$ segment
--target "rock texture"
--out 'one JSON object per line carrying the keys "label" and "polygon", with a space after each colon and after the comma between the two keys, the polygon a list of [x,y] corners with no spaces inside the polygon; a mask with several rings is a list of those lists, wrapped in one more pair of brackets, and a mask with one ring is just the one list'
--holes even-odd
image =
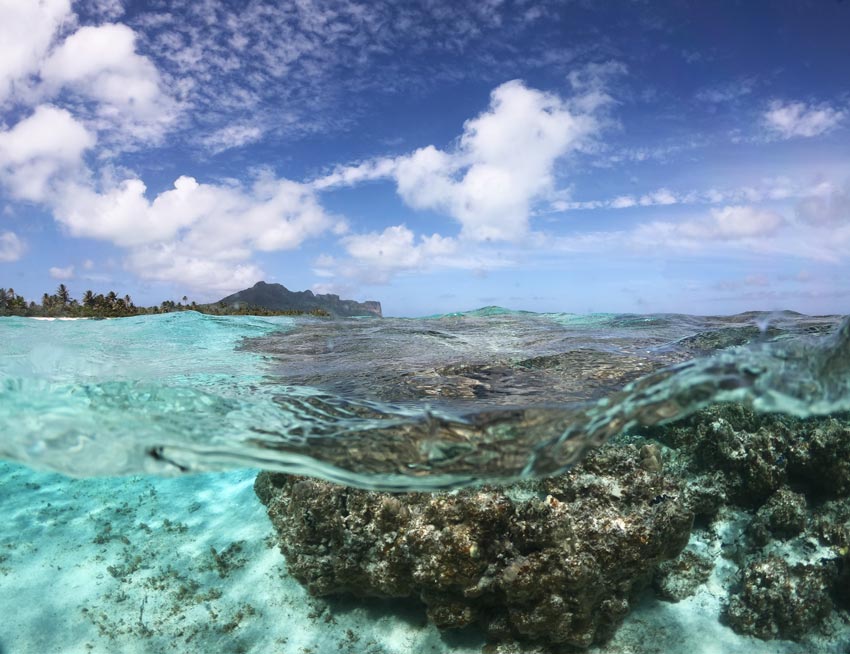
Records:
{"label": "rock texture", "polygon": [[630,445],[603,448],[565,476],[503,489],[485,488],[448,493],[398,495],[350,489],[314,479],[262,472],[255,483],[257,494],[267,507],[290,573],[314,595],[351,594],[365,596],[421,598],[432,621],[443,630],[477,624],[496,642],[585,647],[609,638],[628,612],[632,593],[648,584],[658,563],[677,557],[687,542],[693,520],[677,481],[660,470],[660,453]]}
{"label": "rock texture", "polygon": [[835,606],[848,608],[850,572],[850,429],[846,416],[802,420],[784,416],[757,414],[739,405],[714,406],[684,421],[666,427],[647,430],[640,436],[660,442],[665,447],[666,469],[688,479],[683,500],[709,532],[715,523],[724,523],[727,534],[735,532],[727,517],[733,513],[743,525],[737,535],[728,538],[724,556],[739,566],[739,575],[728,587],[729,598],[724,617],[734,630],[765,639],[799,639],[819,628]]}
{"label": "rock texture", "polygon": [[678,602],[694,594],[700,585],[704,584],[709,578],[714,565],[713,561],[707,557],[690,550],[684,550],[680,556],[673,560],[664,562],[658,566],[653,582],[653,586],[658,597],[667,601]]}
{"label": "rock texture", "polygon": [[[754,413],[744,407],[729,405],[711,407],[682,422],[621,435],[563,476],[504,488],[483,488],[451,493],[398,495],[349,489],[302,477],[261,473],[254,488],[267,507],[291,574],[317,596],[345,594],[420,598],[432,622],[445,629],[477,624],[484,628],[501,652],[560,652],[560,646],[584,647],[607,640],[626,615],[635,592],[651,584],[658,598],[677,602],[697,592],[708,579],[725,587],[727,598],[720,617],[736,631],[764,639],[804,640],[823,626],[829,615],[850,610],[850,425],[845,416],[803,420]],[[684,551],[695,516],[692,546]]]}
{"label": "rock texture", "polygon": [[249,288],[220,299],[219,303],[238,308],[239,306],[260,307],[276,311],[295,310],[307,312],[317,310],[323,310],[334,316],[342,317],[355,316],[382,316],[381,302],[373,301],[358,302],[351,300],[345,300],[334,294],[315,294],[310,291],[291,291],[280,284],[270,284],[262,281]]}
{"label": "rock texture", "polygon": [[731,626],[738,631],[751,634],[763,639],[799,639],[825,619],[832,610],[832,601],[829,593],[833,581],[828,567],[813,565],[790,565],[783,559],[773,556],[752,563],[745,568],[742,575],[742,590],[731,598],[726,616]]}

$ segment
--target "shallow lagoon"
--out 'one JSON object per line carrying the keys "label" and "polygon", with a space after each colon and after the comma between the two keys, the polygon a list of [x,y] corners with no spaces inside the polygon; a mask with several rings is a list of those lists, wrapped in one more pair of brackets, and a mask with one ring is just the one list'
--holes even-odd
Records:
{"label": "shallow lagoon", "polygon": [[[271,524],[253,489],[256,468],[165,478],[154,475],[118,475],[140,465],[156,466],[146,455],[154,438],[179,431],[181,415],[205,427],[191,430],[194,444],[217,419],[231,437],[239,426],[250,428],[281,405],[273,399],[285,388],[309,389],[414,414],[424,397],[428,411],[462,415],[477,406],[492,410],[539,399],[542,389],[563,406],[579,407],[655,369],[745,341],[776,342],[821,338],[837,321],[778,315],[766,330],[750,318],[733,323],[689,317],[523,316],[491,313],[382,324],[357,321],[340,331],[334,323],[291,320],[199,319],[193,315],[79,323],[38,322],[37,334],[22,319],[5,322],[2,413],[5,455],[42,468],[84,463],[105,477],[78,480],[8,462],[0,465],[0,612],[7,617],[0,640],[7,652],[155,652],[184,651],[305,652],[481,652],[487,637],[475,628],[442,633],[428,623],[418,602],[347,598],[313,599],[288,573]],[[850,640],[846,613],[837,612],[802,642],[764,641],[737,634],[718,620],[727,596],[721,581],[736,573],[728,558],[720,555],[724,533],[739,531],[746,516],[732,512],[715,522],[715,541],[696,533],[688,548],[713,554],[718,563],[709,581],[681,603],[662,602],[646,591],[632,602],[632,611],[610,642],[590,648],[590,652],[844,652]],[[110,385],[127,394],[123,404],[98,403]],[[381,355],[369,358],[369,331],[386,345]],[[105,406],[117,417],[111,423],[91,415]],[[582,398],[573,381],[581,375],[592,394]],[[22,391],[47,391],[22,406]],[[86,399],[64,414],[67,398]],[[207,407],[214,419],[206,423],[198,407]],[[90,439],[80,439],[85,427],[94,426]],[[164,387],[150,395],[151,383]]]}

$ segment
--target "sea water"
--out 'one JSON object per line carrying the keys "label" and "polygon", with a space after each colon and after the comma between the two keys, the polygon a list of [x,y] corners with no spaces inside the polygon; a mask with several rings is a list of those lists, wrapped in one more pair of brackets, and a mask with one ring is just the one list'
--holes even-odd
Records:
{"label": "sea water", "polygon": [[[825,416],[850,409],[850,325],[837,317],[809,317],[791,313],[747,314],[729,317],[543,314],[490,309],[417,319],[328,319],[277,317],[220,317],[188,312],[108,320],[40,321],[24,318],[0,318],[0,499],[0,644],[11,652],[149,652],[170,651],[325,652],[481,651],[480,635],[445,636],[426,623],[417,609],[354,601],[333,606],[313,601],[288,576],[267,520],[250,487],[257,469],[306,474],[367,489],[432,491],[562,473],[581,460],[586,451],[629,429],[670,423],[714,402],[741,402],[761,411]],[[710,619],[699,628],[718,642],[747,651],[806,651],[791,643],[769,645],[736,636]],[[652,605],[636,609],[656,625],[699,617]],[[692,643],[667,629],[672,643]],[[627,622],[619,639],[635,632]]]}

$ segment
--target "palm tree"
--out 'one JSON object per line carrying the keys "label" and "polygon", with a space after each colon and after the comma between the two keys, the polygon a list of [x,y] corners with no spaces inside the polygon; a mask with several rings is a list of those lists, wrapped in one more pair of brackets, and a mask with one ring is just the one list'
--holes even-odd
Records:
{"label": "palm tree", "polygon": [[53,297],[49,295],[45,292],[42,298],[42,306],[45,311],[49,310],[53,304]]}
{"label": "palm tree", "polygon": [[93,308],[95,302],[95,298],[92,290],[86,290],[83,295],[82,302],[85,307],[89,308]]}
{"label": "palm tree", "polygon": [[67,306],[70,300],[69,292],[67,288],[64,283],[60,283],[57,289],[56,293],[56,297],[63,307]]}

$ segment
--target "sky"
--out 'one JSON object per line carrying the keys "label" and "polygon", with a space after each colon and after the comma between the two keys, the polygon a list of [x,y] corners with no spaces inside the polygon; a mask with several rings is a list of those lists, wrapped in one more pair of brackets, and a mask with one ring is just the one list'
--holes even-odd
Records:
{"label": "sky", "polygon": [[602,2],[575,0],[268,1],[242,0],[0,0],[0,285],[34,300],[64,283],[77,298],[87,289],[131,295],[137,304],[159,304],[163,299],[213,301],[264,279],[290,288],[381,301],[386,315],[419,316],[493,305],[532,311],[727,314],[750,310],[790,309],[807,313],[850,313],[850,0],[679,0]]}

